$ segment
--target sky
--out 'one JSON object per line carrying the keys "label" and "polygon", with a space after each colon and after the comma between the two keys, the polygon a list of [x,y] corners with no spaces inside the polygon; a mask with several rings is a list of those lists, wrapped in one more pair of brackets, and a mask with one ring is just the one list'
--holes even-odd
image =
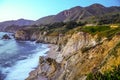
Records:
{"label": "sky", "polygon": [[33,20],[36,20],[42,17],[44,17],[50,15],[54,15],[60,12],[61,11],[77,6],[81,6],[83,7],[88,6],[95,3],[99,3],[107,7],[112,6],[120,6],[120,0],[0,0],[0,22],[10,20],[16,20],[21,18]]}

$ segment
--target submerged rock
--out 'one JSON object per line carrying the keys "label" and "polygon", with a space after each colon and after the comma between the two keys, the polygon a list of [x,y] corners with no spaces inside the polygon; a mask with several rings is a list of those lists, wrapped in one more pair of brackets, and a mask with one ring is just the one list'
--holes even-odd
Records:
{"label": "submerged rock", "polygon": [[4,35],[3,35],[2,39],[12,39],[6,34]]}

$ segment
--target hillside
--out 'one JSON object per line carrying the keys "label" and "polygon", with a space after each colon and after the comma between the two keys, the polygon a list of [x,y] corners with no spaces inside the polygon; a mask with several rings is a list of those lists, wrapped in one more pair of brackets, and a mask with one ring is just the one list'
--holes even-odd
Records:
{"label": "hillside", "polygon": [[10,26],[3,30],[16,30],[14,36],[16,40],[20,40],[22,41],[29,40],[34,41],[37,43],[45,43],[49,45],[50,50],[47,54],[46,56],[40,56],[39,60],[39,64],[37,68],[35,70],[31,71],[27,79],[25,80],[120,80],[120,71],[119,73],[120,65],[120,7],[106,7],[102,5],[98,4],[95,4],[85,7],[76,6],[68,10],[63,11],[55,15],[44,17],[34,22],[28,26],[24,26],[25,24],[19,28],[18,27],[20,26]]}
{"label": "hillside", "polygon": [[[91,24],[103,24],[118,23],[120,22],[120,7],[114,6],[110,7],[106,7],[100,4],[94,4],[86,7],[83,7],[77,6],[67,10],[62,11],[59,13],[55,15],[52,15],[41,18],[35,21],[31,20],[27,20],[23,19],[14,20],[2,22],[0,22],[0,31],[3,31],[14,32],[19,29],[30,26],[35,25],[47,25],[55,23],[66,22],[64,23],[72,21],[79,22],[81,22]],[[9,29],[12,28],[12,30]]]}
{"label": "hillside", "polygon": [[[0,22],[0,32],[11,32],[14,34],[11,34],[12,40],[7,41],[7,37],[10,40],[9,35],[5,34],[1,40],[4,39],[1,43],[5,41],[8,44],[9,41],[13,41],[15,42],[10,42],[10,46],[7,45],[4,49],[9,51],[9,48],[12,44],[16,43],[14,47],[11,48],[13,48],[15,52],[11,51],[9,52],[15,53],[15,56],[11,57],[9,58],[13,61],[11,62],[5,63],[5,71],[7,66],[9,67],[8,63],[9,64],[13,67],[9,71],[5,72],[5,74],[12,72],[13,71],[17,73],[18,73],[18,76],[14,77],[19,77],[19,73],[18,70],[23,73],[25,72],[20,70],[24,68],[21,64],[22,60],[26,67],[25,71],[31,66],[27,63],[31,63],[29,61],[32,61],[32,65],[33,63],[37,63],[33,61],[39,57],[39,61],[37,67],[32,68],[33,71],[30,72],[28,77],[24,80],[120,80],[120,6],[115,6],[107,7],[97,3],[84,7],[80,6],[76,6],[65,10],[53,15],[49,15],[41,18],[35,21],[31,20],[22,19],[6,21],[4,22]],[[43,51],[44,51],[43,48],[47,48],[45,46],[47,46],[50,50],[43,56],[37,56]],[[17,69],[18,63],[19,62],[12,62],[16,60],[21,60],[20,64],[21,68]],[[21,58],[17,57],[17,56],[16,52],[18,52],[25,55],[21,55]],[[35,58],[31,59],[29,58],[34,56],[32,55],[35,54]],[[48,44],[44,46],[40,44],[42,43],[45,44]],[[29,62],[24,62],[23,60],[27,61],[26,60],[27,58]],[[9,74],[13,77],[15,76],[14,75],[15,74]],[[30,53],[30,57],[25,54],[29,54]],[[38,9],[35,9],[36,14]],[[22,43],[27,40],[27,43]],[[33,8],[30,10],[34,12]],[[35,44],[35,48],[31,48],[34,46]],[[12,65],[15,63],[16,66]],[[36,6],[40,9],[38,5]],[[23,47],[27,48],[29,49],[23,49],[25,48]],[[4,61],[6,60],[2,59],[4,63]],[[26,45],[26,44],[30,44],[31,45]],[[36,47],[36,44],[37,44],[38,47]],[[4,48],[3,46],[1,49]],[[3,73],[4,71],[0,72]],[[15,60],[12,59],[15,58]]]}
{"label": "hillside", "polygon": [[41,18],[34,23],[35,24],[39,25],[42,24],[49,24],[57,22],[61,22],[76,21],[87,21],[91,20],[92,17],[95,17],[97,20],[97,17],[107,14],[118,13],[120,13],[120,7],[115,6],[113,7],[106,7],[100,4],[95,4],[91,5],[87,7],[83,7],[77,6],[67,10],[65,10],[55,15],[42,18]]}
{"label": "hillside", "polygon": [[20,19],[16,20],[14,20],[8,21],[0,22],[0,31],[7,31],[5,29],[12,26],[14,27],[14,25],[16,29],[18,26],[18,28],[22,26],[26,26],[30,25],[35,21],[30,20]]}
{"label": "hillside", "polygon": [[[119,52],[120,48],[120,39],[119,41],[120,35],[120,25],[117,26],[119,27],[113,27],[101,25],[102,26],[77,26],[71,25],[73,26],[71,29],[70,24],[68,27],[68,24],[58,24],[62,27],[57,26],[56,28],[54,23],[51,28],[50,28],[46,26],[43,27],[29,28],[18,30],[15,35],[15,38],[18,40],[35,40],[38,42],[54,44],[54,45],[51,46],[54,47],[52,52],[48,52],[47,56],[43,57],[45,56],[40,57],[39,62],[39,66],[35,70],[31,72],[29,77],[25,80],[87,80],[99,80],[99,78],[101,78],[100,80],[108,79],[110,74],[115,74],[115,72],[111,72],[111,71],[115,68],[113,66],[117,67],[118,66],[120,65],[120,56]],[[115,76],[114,77],[118,80],[119,80],[119,77]],[[110,72],[112,73],[106,73],[106,72]],[[117,75],[119,76],[119,72]],[[114,78],[109,78],[112,79]]]}

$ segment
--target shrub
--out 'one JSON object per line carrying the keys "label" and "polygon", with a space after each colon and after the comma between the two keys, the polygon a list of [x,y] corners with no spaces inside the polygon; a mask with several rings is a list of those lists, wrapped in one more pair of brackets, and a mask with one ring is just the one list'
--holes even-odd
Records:
{"label": "shrub", "polygon": [[114,68],[112,71],[108,71],[103,74],[98,71],[94,73],[93,71],[93,73],[89,73],[87,76],[87,79],[85,80],[120,80],[120,65],[119,65],[115,67]]}
{"label": "shrub", "polygon": [[87,32],[92,34],[96,34],[94,33],[105,31],[110,29],[110,27],[108,26],[84,26],[83,28],[82,26],[82,31]]}
{"label": "shrub", "polygon": [[77,27],[77,23],[72,21],[66,23],[66,28],[68,29],[72,29],[76,27]]}

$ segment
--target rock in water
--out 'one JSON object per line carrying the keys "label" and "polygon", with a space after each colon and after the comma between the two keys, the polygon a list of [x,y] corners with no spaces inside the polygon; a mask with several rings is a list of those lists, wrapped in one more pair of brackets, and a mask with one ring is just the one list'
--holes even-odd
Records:
{"label": "rock in water", "polygon": [[4,35],[3,35],[2,39],[12,39],[6,34]]}

